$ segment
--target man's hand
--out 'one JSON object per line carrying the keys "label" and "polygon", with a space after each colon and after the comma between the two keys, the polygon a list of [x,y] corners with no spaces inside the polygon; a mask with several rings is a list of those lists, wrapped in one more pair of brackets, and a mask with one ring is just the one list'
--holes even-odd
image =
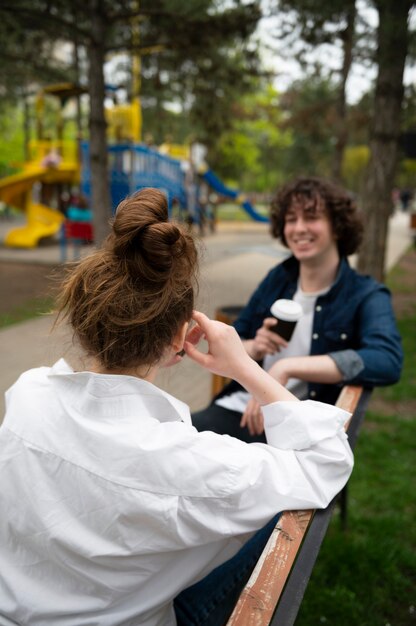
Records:
{"label": "man's hand", "polygon": [[240,422],[240,425],[243,429],[246,425],[251,436],[263,434],[264,429],[264,421],[262,412],[260,404],[253,398],[250,398],[247,405]]}
{"label": "man's hand", "polygon": [[[251,435],[259,435],[263,433],[264,429],[264,422],[263,415],[260,404],[253,398],[250,398],[242,417],[240,424],[241,427],[247,427]],[[274,364],[269,370],[268,373],[283,386],[286,386],[290,375],[287,367],[288,359],[281,359]]]}
{"label": "man's hand", "polygon": [[269,354],[270,355],[280,351],[282,347],[287,347],[287,342],[275,332],[270,329],[278,324],[278,322],[275,318],[264,318],[263,324],[257,331],[254,339],[246,340],[244,344],[249,355],[257,361],[263,359],[265,355]]}
{"label": "man's hand", "polygon": [[[250,398],[242,417],[240,424],[241,427],[247,427],[251,435],[259,435],[263,433],[264,429],[264,420],[260,404],[253,398]],[[287,359],[281,359],[272,366],[268,372],[277,381],[285,387],[289,378],[289,373],[286,365]]]}

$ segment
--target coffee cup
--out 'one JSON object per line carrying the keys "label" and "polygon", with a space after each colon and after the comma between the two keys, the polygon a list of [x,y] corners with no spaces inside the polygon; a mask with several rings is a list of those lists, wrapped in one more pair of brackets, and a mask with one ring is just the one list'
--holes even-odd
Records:
{"label": "coffee cup", "polygon": [[270,329],[278,334],[287,341],[290,341],[297,322],[301,317],[303,313],[302,306],[293,300],[279,299],[272,304],[270,311],[272,316],[278,320],[278,324],[272,327]]}

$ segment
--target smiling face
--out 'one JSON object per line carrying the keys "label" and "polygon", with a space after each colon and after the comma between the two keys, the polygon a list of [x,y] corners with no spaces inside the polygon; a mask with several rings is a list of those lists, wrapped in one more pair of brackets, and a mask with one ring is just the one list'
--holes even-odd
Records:
{"label": "smiling face", "polygon": [[318,196],[311,198],[303,196],[295,196],[292,201],[285,215],[284,228],[284,236],[286,244],[299,262],[324,262],[339,256],[336,241],[328,214],[326,210],[324,201]]}

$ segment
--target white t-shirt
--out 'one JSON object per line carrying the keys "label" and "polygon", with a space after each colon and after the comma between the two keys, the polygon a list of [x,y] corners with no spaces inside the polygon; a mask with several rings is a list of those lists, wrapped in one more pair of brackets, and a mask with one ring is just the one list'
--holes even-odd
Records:
{"label": "white t-shirt", "polygon": [[247,444],[212,432],[198,433],[191,423],[189,407],[148,382],[129,376],[75,372],[62,360],[50,368],[39,368],[25,372],[6,394],[7,411],[0,432],[0,625],[14,624],[36,626],[116,626],[135,623],[144,626],[174,626],[173,597],[235,554],[250,535],[281,510],[323,507],[342,489],[351,472],[353,459],[343,427],[349,413],[317,402],[276,402],[264,407],[265,427],[269,444]]}
{"label": "white t-shirt", "polygon": [[[318,297],[327,293],[331,287],[326,288],[318,292],[310,293],[303,292],[299,285],[293,299],[301,305],[303,311],[303,315],[297,323],[291,339],[287,347],[272,355],[266,355],[263,362],[263,368],[267,371],[279,360],[287,357],[306,356],[310,354],[310,350],[315,306]],[[244,391],[238,391],[217,400],[216,404],[225,408],[243,413],[250,398],[250,394]],[[294,378],[290,378],[286,386],[290,391],[300,399],[306,398],[308,383]]]}

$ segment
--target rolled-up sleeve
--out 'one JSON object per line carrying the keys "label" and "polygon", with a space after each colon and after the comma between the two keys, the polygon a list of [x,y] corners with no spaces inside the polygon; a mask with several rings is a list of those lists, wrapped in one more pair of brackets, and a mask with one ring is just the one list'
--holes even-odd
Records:
{"label": "rolled-up sleeve", "polygon": [[[401,343],[401,338],[397,329],[389,291],[386,287],[380,285],[378,289],[364,298],[359,309],[359,317],[358,324],[360,345],[355,351],[356,357],[350,359],[350,355],[340,354],[342,372],[346,381],[370,385],[386,385],[393,384],[399,380],[402,368],[403,354]],[[332,352],[331,357],[337,362],[338,356]],[[363,367],[358,369],[359,362],[357,357],[362,361]]]}
{"label": "rolled-up sleeve", "polygon": [[349,349],[331,353],[327,356],[331,357],[336,364],[343,377],[344,381],[350,380],[358,376],[363,370],[365,366],[362,358],[356,350]]}
{"label": "rolled-up sleeve", "polygon": [[[345,424],[350,416],[348,412],[330,405],[310,400],[299,402],[279,402],[263,407],[266,437],[269,445],[282,451],[291,451],[291,455],[286,455],[286,462],[291,465],[292,482],[294,505],[298,497],[305,497],[308,492],[309,503],[303,502],[302,507],[324,508],[345,485],[352,471],[353,465],[353,456],[345,430]],[[289,501],[287,508],[292,508]]]}

